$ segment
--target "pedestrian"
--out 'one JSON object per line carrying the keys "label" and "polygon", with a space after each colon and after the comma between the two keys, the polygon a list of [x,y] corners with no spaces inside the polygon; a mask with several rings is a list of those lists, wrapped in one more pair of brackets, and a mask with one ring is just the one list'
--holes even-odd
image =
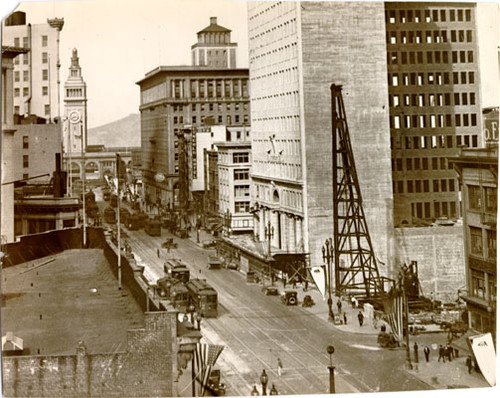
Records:
{"label": "pedestrian", "polygon": [[363,326],[364,316],[362,312],[361,313],[361,309],[358,313],[358,319],[360,327],[362,327]]}
{"label": "pedestrian", "polygon": [[355,304],[356,300],[354,296],[352,296],[351,299],[351,304],[353,309],[356,308]]}
{"label": "pedestrian", "polygon": [[306,279],[304,283],[304,287],[303,289],[305,293],[308,289],[308,280]]}
{"label": "pedestrian", "polygon": [[447,343],[445,348],[445,352],[447,357],[450,362],[452,361],[453,353],[453,348],[449,345],[451,344]]}
{"label": "pedestrian", "polygon": [[347,325],[347,316],[345,311],[343,314],[344,322],[344,324]]}
{"label": "pedestrian", "polygon": [[430,350],[431,349],[427,346],[425,346],[424,349],[424,353],[426,361],[427,362],[429,362]]}
{"label": "pedestrian", "polygon": [[287,288],[286,287],[286,278],[284,275],[282,280],[283,284],[283,289]]}
{"label": "pedestrian", "polygon": [[341,314],[342,308],[342,303],[340,299],[337,301],[338,313]]}
{"label": "pedestrian", "polygon": [[414,347],[413,345],[414,353],[414,359],[415,363],[418,363],[419,362],[418,347],[418,346],[417,342],[414,342]]}
{"label": "pedestrian", "polygon": [[159,259],[160,255],[160,251],[158,247],[157,252],[157,256]]}
{"label": "pedestrian", "polygon": [[293,289],[296,289],[297,283],[297,279],[294,277],[292,280],[292,285]]}
{"label": "pedestrian", "polygon": [[443,359],[443,363],[447,362],[446,361],[445,356],[445,349],[441,344],[439,347],[439,351],[438,351],[439,353],[438,362],[440,362],[442,358]]}
{"label": "pedestrian", "polygon": [[278,366],[278,376],[281,377],[282,375],[282,371],[283,367],[282,362],[280,358],[277,358]]}
{"label": "pedestrian", "polygon": [[468,370],[468,372],[470,375],[473,367],[472,363],[472,359],[471,355],[468,355],[467,360],[466,358],[466,363]]}

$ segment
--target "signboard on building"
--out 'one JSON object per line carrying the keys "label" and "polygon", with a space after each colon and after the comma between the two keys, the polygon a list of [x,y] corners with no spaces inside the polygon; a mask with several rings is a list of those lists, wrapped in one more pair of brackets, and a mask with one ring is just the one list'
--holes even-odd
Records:
{"label": "signboard on building", "polygon": [[498,143],[499,113],[499,108],[497,107],[495,108],[489,108],[483,109],[484,131],[484,137],[486,143]]}

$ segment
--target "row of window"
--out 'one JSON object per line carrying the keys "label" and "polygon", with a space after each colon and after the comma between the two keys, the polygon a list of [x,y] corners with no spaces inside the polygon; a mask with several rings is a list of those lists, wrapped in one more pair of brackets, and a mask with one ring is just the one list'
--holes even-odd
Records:
{"label": "row of window", "polygon": [[472,10],[467,8],[465,9],[453,9],[445,10],[447,9],[419,10],[386,10],[385,17],[386,15],[386,23],[417,23],[444,22],[448,21],[453,22],[457,21],[461,22],[465,21],[470,22],[472,19]]}
{"label": "row of window", "polygon": [[[497,213],[497,188],[491,187],[484,187],[473,185],[467,185],[468,197],[468,209],[488,212],[491,213]],[[484,202],[484,206],[482,205]]]}
{"label": "row of window", "polygon": [[[450,60],[449,55],[449,51],[425,51],[427,52],[420,51],[398,52],[387,52],[387,63],[394,65],[403,64],[401,65],[412,64],[448,64]],[[463,50],[461,51],[451,51],[451,61],[453,64],[460,63],[474,63],[474,55],[472,50],[467,51]]]}
{"label": "row of window", "polygon": [[79,88],[72,88],[66,90],[66,97],[82,97],[83,95],[83,89]]}
{"label": "row of window", "polygon": [[[197,104],[195,103],[191,104],[191,110],[194,112],[198,111],[205,112],[206,110],[211,111],[216,111],[222,112],[224,109],[229,112],[233,109],[236,113],[242,109],[246,111],[249,109],[249,102],[243,102],[241,103],[233,103],[235,104],[227,103],[226,102],[225,107],[223,103]],[[175,104],[171,106],[174,113],[183,113],[185,109],[185,105],[177,105]]]}
{"label": "row of window", "polygon": [[247,152],[236,152],[232,154],[233,159],[233,163],[249,163],[249,153]]}
{"label": "row of window", "polygon": [[450,74],[449,72],[423,73],[402,73],[400,74],[396,73],[388,74],[388,82],[389,86],[397,87],[398,86],[420,86],[436,84],[436,85],[463,84],[474,84],[475,80],[475,75],[473,71],[463,71],[461,72],[453,72]]}
{"label": "row of window", "polygon": [[[488,275],[488,283],[486,283],[486,276],[485,272],[473,269],[470,269],[470,294],[475,297],[491,302],[496,302],[496,276],[492,275]],[[488,258],[492,259],[496,258],[496,237],[491,235],[493,231],[488,231],[487,236]],[[484,328],[481,326],[487,326],[490,321],[486,316],[486,325],[473,325],[475,330],[486,332],[491,331],[490,327]],[[478,245],[475,249],[482,252],[482,240],[479,247]],[[480,319],[478,323],[481,323]]]}
{"label": "row of window", "polygon": [[234,189],[234,196],[237,197],[249,197],[250,195],[250,186],[248,185],[241,185],[239,186],[235,186]]}
{"label": "row of window", "polygon": [[[42,35],[41,38],[41,43],[42,47],[46,47],[48,44],[48,36],[46,35]],[[22,40],[22,47],[27,48],[29,48],[29,44],[28,37],[23,37]],[[14,46],[16,47],[20,47],[20,39],[19,37],[15,37],[14,40]]]}
{"label": "row of window", "polygon": [[[189,82],[189,87],[191,98],[208,97],[248,97],[248,79],[225,79],[223,80],[219,79],[215,80],[211,79],[206,80],[200,79],[191,79]],[[183,80],[172,80],[172,96],[176,98],[180,98],[184,96],[183,89]]]}
{"label": "row of window", "polygon": [[[443,192],[455,192],[455,179],[433,179],[432,182],[432,191],[431,188],[431,180],[406,180],[406,185],[402,180],[393,181],[393,189],[394,193],[404,194],[405,193],[428,193],[432,192],[436,193]],[[407,189],[405,191],[405,184]]]}
{"label": "row of window", "polygon": [[[451,114],[447,114],[445,115],[409,115],[399,116],[401,115],[390,116],[389,120],[391,129],[431,128],[454,127],[462,127],[477,126],[477,114],[455,114],[453,118]],[[431,148],[435,148],[438,146],[431,146]]]}
{"label": "row of window", "polygon": [[[30,95],[28,87],[24,87],[22,92],[23,97],[26,97]],[[47,96],[48,94],[48,86],[42,86],[42,94],[43,96]],[[14,87],[14,97],[20,97],[21,91],[19,90],[21,89],[16,87],[15,89]]]}
{"label": "row of window", "polygon": [[446,170],[454,168],[447,161],[447,157],[435,157],[429,158],[425,157],[423,158],[418,157],[414,158],[406,158],[405,163],[403,163],[403,158],[392,158],[392,171],[403,171],[403,164],[406,164],[405,171],[415,171],[438,170]]}
{"label": "row of window", "polygon": [[236,201],[235,204],[235,213],[248,213],[250,210],[250,202],[248,201]]}
{"label": "row of window", "polygon": [[[249,118],[247,114],[242,117],[239,115],[234,115],[233,117],[230,115],[226,115],[226,120],[225,122],[227,126],[234,124],[244,123],[245,124],[249,124]],[[208,118],[212,118],[215,123],[215,117],[210,115],[203,115],[199,118],[196,116],[192,116],[191,120],[192,124],[197,124],[198,120],[203,124]],[[183,116],[178,116],[180,117],[174,116],[174,124],[178,123],[183,124]],[[223,115],[217,115],[217,123],[222,125],[223,121]]]}
{"label": "row of window", "polygon": [[456,92],[452,95],[451,93],[409,94],[397,94],[389,96],[389,105],[392,107],[404,106],[421,107],[428,106],[432,107],[439,106],[449,106],[472,105],[476,105],[476,99],[475,92],[469,92],[471,93],[464,92],[460,93]]}
{"label": "row of window", "polygon": [[456,218],[456,202],[438,202],[436,201],[432,203],[430,202],[412,202],[411,207],[412,217],[420,219],[434,219],[439,217],[443,217]]}
{"label": "row of window", "polygon": [[[477,255],[483,258],[496,259],[496,230],[484,230],[480,228],[469,226],[470,240],[470,246],[471,254]],[[486,239],[486,246],[484,243],[483,231],[485,231]]]}
{"label": "row of window", "polygon": [[432,44],[446,43],[449,41],[453,43],[471,43],[473,39],[473,30],[450,30],[450,36],[448,41],[448,30],[436,30],[432,31],[428,30],[426,31],[393,31],[387,32],[386,38],[387,44],[423,44],[421,43]]}
{"label": "row of window", "polygon": [[[449,149],[454,148],[453,143],[453,136],[447,135],[441,135],[437,136],[417,136],[403,137],[391,137],[391,149],[409,149],[407,150],[416,149],[434,149],[439,148],[443,149],[447,148]],[[466,146],[467,147],[477,148],[479,144],[477,135],[473,134],[471,135],[456,135],[455,138],[456,147]]]}

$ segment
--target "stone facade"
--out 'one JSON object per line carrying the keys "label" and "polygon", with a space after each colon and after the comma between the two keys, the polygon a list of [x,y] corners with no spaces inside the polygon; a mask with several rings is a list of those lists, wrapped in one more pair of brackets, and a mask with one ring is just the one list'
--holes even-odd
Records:
{"label": "stone facade", "polygon": [[76,355],[12,357],[6,357],[2,359],[3,382],[3,396],[8,397],[53,397],[57,396],[72,397],[91,396],[122,397],[177,396],[177,388],[173,381],[177,379],[176,359],[176,313],[170,312],[146,313],[145,329],[129,330],[127,348],[125,352],[95,354],[88,353],[84,343],[80,342],[76,350]]}

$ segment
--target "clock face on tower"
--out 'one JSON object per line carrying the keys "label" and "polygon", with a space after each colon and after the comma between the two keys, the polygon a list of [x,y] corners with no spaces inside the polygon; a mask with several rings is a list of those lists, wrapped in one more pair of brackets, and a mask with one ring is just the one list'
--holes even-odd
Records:
{"label": "clock face on tower", "polygon": [[70,112],[68,118],[70,122],[70,123],[74,124],[79,123],[81,119],[81,115],[79,111],[74,110]]}

